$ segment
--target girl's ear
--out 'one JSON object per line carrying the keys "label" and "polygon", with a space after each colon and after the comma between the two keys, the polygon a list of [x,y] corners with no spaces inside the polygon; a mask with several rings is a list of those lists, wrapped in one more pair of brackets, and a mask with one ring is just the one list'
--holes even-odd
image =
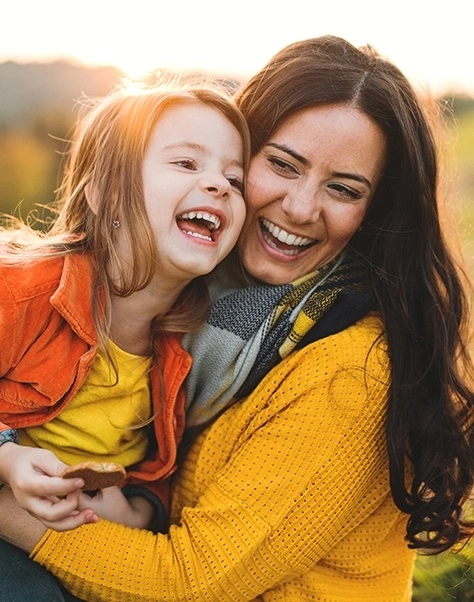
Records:
{"label": "girl's ear", "polygon": [[97,215],[98,203],[98,198],[97,191],[93,188],[91,184],[87,183],[84,189],[85,196],[88,204],[93,213]]}

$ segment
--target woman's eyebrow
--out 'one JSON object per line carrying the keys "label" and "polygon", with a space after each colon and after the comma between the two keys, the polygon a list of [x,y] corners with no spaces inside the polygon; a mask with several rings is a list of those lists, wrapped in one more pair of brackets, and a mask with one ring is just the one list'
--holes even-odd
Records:
{"label": "woman's eyebrow", "polygon": [[364,184],[370,189],[371,187],[371,182],[365,177],[361,175],[356,173],[346,172],[334,172],[333,175],[335,177],[350,179],[357,181]]}
{"label": "woman's eyebrow", "polygon": [[[264,146],[275,148],[283,152],[288,154],[305,166],[309,166],[311,165],[310,161],[289,147],[283,144],[273,143],[268,143]],[[365,177],[361,175],[356,173],[346,172],[334,172],[333,176],[338,177],[350,179],[360,182],[371,188],[371,182]]]}
{"label": "woman's eyebrow", "polygon": [[283,144],[273,143],[267,143],[265,146],[273,147],[292,156],[294,159],[307,166],[311,163],[305,158],[289,147]]}

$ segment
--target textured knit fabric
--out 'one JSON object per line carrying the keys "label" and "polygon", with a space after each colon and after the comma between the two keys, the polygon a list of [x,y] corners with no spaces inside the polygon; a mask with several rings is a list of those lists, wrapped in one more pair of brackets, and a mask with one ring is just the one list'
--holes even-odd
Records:
{"label": "textured knit fabric", "polygon": [[38,447],[51,450],[60,460],[70,465],[85,461],[115,462],[127,468],[141,461],[146,456],[148,448],[148,428],[142,425],[151,418],[152,413],[148,375],[152,358],[134,355],[124,351],[108,340],[108,351],[117,370],[113,370],[110,359],[105,350],[100,349],[93,363],[86,380],[78,392],[56,417],[40,425],[19,430],[20,444],[32,447]]}
{"label": "textured knit fabric", "polygon": [[293,353],[274,368],[249,397],[230,408],[197,438],[175,480],[172,501],[172,522],[168,535],[157,535],[104,521],[65,533],[48,531],[31,555],[64,581],[73,594],[90,602],[200,601],[225,602],[263,601],[268,602],[409,602],[414,555],[404,541],[406,518],[395,507],[390,494],[387,451],[384,431],[390,366],[378,318],[372,314],[355,325]]}
{"label": "textured knit fabric", "polygon": [[275,286],[260,282],[244,283],[236,270],[231,269],[232,258],[220,265],[212,276],[209,285],[213,304],[206,323],[199,332],[183,337],[183,345],[193,356],[193,368],[186,381],[187,427],[194,427],[210,423],[213,418],[224,410],[233,398],[240,399],[248,395],[268,372],[295,349],[303,338],[337,301],[341,293],[368,290],[366,272],[359,262],[347,255],[342,254],[329,264],[291,283]]}
{"label": "textured knit fabric", "polygon": [[[58,415],[84,383],[98,351],[99,347],[91,309],[94,280],[94,268],[88,255],[79,253],[17,265],[0,264],[0,430],[11,427],[22,428],[38,425]],[[164,336],[155,342],[154,353],[155,358],[149,375],[154,414],[154,432],[150,432],[151,447],[147,456],[140,464],[128,469],[128,483],[145,485],[160,497],[166,508],[167,502],[167,484],[164,480],[176,470],[177,446],[184,430],[184,391],[182,385],[191,365],[191,359],[176,336]]]}

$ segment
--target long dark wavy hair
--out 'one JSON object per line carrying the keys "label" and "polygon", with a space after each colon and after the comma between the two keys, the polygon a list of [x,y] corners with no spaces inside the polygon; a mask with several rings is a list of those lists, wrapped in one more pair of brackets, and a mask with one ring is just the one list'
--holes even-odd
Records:
{"label": "long dark wavy hair", "polygon": [[427,113],[413,88],[400,70],[368,46],[359,49],[342,39],[331,35],[294,43],[283,49],[238,92],[237,100],[249,123],[253,154],[257,153],[280,124],[296,111],[313,106],[345,103],[362,111],[384,131],[389,146],[383,176],[366,215],[362,231],[356,233],[350,243],[353,250],[369,268],[390,351],[392,369],[386,429],[392,496],[398,508],[408,514],[407,539],[410,547],[438,553],[472,536],[474,524],[461,510],[473,488],[474,474],[474,395],[472,381],[474,370],[468,350],[468,302],[462,276],[446,243],[439,214],[437,149]]}

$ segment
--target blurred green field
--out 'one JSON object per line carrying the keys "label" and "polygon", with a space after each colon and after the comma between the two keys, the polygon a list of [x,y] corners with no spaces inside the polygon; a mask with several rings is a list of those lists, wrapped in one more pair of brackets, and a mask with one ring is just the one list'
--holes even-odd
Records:
{"label": "blurred green field", "polygon": [[459,231],[461,236],[463,252],[471,277],[474,278],[474,107],[469,110],[461,112],[457,123],[453,124],[452,133],[454,168],[453,176],[455,185],[453,186],[456,197]]}
{"label": "blurred green field", "polygon": [[432,557],[419,555],[417,559],[413,587],[413,602],[467,602],[474,601],[474,544],[470,544],[456,554],[448,552]]}

